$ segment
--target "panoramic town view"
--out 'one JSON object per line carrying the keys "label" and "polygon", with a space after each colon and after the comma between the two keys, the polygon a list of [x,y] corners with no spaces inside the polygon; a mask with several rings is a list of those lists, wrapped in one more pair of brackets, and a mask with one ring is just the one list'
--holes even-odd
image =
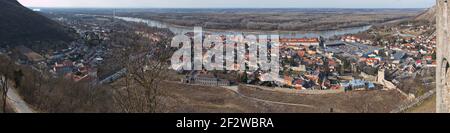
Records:
{"label": "panoramic town view", "polygon": [[0,0],[0,112],[9,113],[431,113],[436,112],[436,69],[437,65],[436,0],[410,0],[418,2],[388,0],[374,1],[363,3],[350,0],[333,0],[301,1],[261,8],[265,1],[258,3],[242,2],[238,5],[200,0],[191,4],[182,1],[176,5],[155,0],[132,4],[127,0],[100,4],[103,0],[61,2],[56,0]]}

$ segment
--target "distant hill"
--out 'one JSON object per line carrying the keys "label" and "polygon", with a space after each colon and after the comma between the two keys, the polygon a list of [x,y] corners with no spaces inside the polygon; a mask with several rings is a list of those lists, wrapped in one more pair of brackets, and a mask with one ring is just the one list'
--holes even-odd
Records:
{"label": "distant hill", "polygon": [[433,23],[436,19],[436,6],[433,6],[417,16],[415,19],[416,20],[424,20],[433,21]]}
{"label": "distant hill", "polygon": [[19,45],[24,45],[31,48],[36,49],[55,48],[59,48],[64,46],[68,41],[74,39],[68,33],[69,30],[58,23],[51,20],[27,8],[22,5],[16,0],[0,0],[0,48],[8,45],[13,47]]}

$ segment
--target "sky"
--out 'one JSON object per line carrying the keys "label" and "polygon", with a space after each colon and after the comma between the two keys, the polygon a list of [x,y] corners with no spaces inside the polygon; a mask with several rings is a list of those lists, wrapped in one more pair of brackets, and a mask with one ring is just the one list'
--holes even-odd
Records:
{"label": "sky", "polygon": [[28,7],[56,7],[73,8],[88,7],[111,8],[428,8],[434,5],[436,0],[18,0],[19,2]]}

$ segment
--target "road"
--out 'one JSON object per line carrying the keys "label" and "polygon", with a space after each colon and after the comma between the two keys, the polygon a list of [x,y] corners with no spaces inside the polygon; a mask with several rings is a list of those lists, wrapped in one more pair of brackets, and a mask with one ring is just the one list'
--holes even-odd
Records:
{"label": "road", "polygon": [[122,69],[111,75],[105,78],[98,83],[101,84],[110,83],[118,79],[122,76],[126,74],[127,73],[127,69],[125,68]]}
{"label": "road", "polygon": [[[7,101],[8,105],[13,109],[15,113],[34,113],[37,111],[35,111],[31,108],[29,106],[22,98],[15,89],[10,86],[8,86]],[[0,86],[2,86],[2,82],[0,82]],[[3,78],[2,76],[0,80],[4,79]]]}
{"label": "road", "polygon": [[15,89],[11,88],[10,88],[7,93],[8,99],[7,101],[11,108],[17,113],[32,113],[36,112],[28,106],[28,105],[17,92]]}

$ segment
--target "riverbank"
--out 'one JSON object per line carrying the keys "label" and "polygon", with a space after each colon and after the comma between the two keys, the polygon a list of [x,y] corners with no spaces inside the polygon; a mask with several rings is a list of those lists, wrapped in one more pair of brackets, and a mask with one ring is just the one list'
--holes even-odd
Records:
{"label": "riverbank", "polygon": [[[348,28],[343,28],[338,30],[318,31],[283,31],[277,30],[273,31],[255,30],[243,30],[237,29],[239,30],[233,29],[228,30],[208,29],[203,29],[203,32],[207,32],[221,34],[278,34],[281,36],[290,36],[294,35],[300,37],[309,37],[309,38],[322,36],[320,37],[329,38],[335,36],[350,34],[354,34],[369,30],[372,26],[373,25],[368,25],[364,26]],[[169,29],[176,34],[184,34],[188,32],[193,32],[193,27],[191,27],[176,25],[162,22],[153,20],[139,18],[127,17],[117,17],[117,16],[114,18],[119,19],[125,21],[131,22],[144,23],[151,27],[163,28],[167,28]]]}

